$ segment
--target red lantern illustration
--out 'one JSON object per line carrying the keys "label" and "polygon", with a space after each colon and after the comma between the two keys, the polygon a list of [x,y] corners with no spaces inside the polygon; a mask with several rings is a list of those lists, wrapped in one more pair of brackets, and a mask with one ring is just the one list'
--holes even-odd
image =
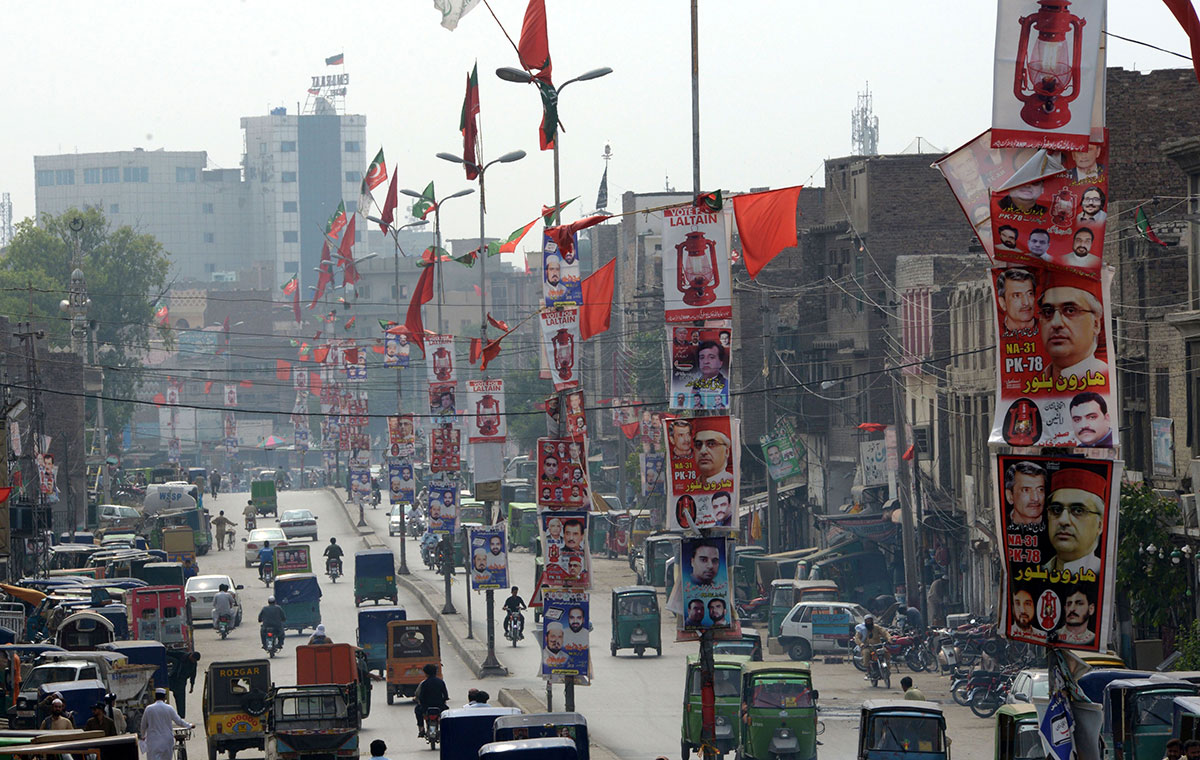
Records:
{"label": "red lantern illustration", "polygon": [[450,351],[443,347],[438,347],[433,353],[433,360],[434,374],[439,380],[446,381],[450,380],[452,369],[452,360]]}
{"label": "red lantern illustration", "polygon": [[683,294],[683,302],[691,306],[702,306],[712,303],[716,298],[715,289],[720,285],[715,242],[706,238],[701,231],[690,231],[684,241],[676,245],[678,280],[677,287]]}
{"label": "red lantern illustration", "polygon": [[555,367],[560,378],[567,381],[572,377],[574,358],[574,337],[567,328],[560,328],[551,340]]}
{"label": "red lantern illustration", "polygon": [[1058,227],[1070,227],[1075,216],[1076,202],[1076,196],[1065,185],[1053,196],[1051,206],[1051,222]]}
{"label": "red lantern illustration", "polygon": [[[1082,29],[1086,21],[1068,12],[1070,0],[1039,0],[1039,10],[1031,15],[1020,18],[1021,30],[1014,77],[1014,96],[1025,104],[1020,113],[1021,119],[1030,126],[1040,129],[1056,129],[1068,123],[1071,118],[1068,106],[1079,94]],[[1031,29],[1037,30],[1036,40],[1030,45]],[[1068,43],[1067,32],[1072,31],[1072,40]]]}
{"label": "red lantern illustration", "polygon": [[1032,403],[1025,399],[1020,399],[1013,406],[1009,427],[1006,437],[1007,442],[1013,446],[1032,446],[1035,441],[1035,435]]}
{"label": "red lantern illustration", "polygon": [[500,420],[499,413],[500,409],[498,401],[491,394],[486,394],[476,403],[477,426],[481,434],[487,436],[494,436],[498,432]]}

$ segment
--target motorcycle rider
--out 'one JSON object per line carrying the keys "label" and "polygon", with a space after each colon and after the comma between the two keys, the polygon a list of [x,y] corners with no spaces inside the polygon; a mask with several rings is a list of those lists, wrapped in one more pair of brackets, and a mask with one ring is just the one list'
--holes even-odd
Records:
{"label": "motorcycle rider", "polygon": [[255,506],[253,500],[248,500],[247,505],[243,510],[244,522],[246,530],[253,530],[256,526],[257,511]]}
{"label": "motorcycle rider", "polygon": [[214,630],[218,625],[218,621],[221,615],[225,615],[229,617],[229,623],[231,630],[234,626],[234,615],[233,611],[234,601],[233,595],[229,592],[229,588],[228,584],[222,583],[213,598],[212,619]]}
{"label": "motorcycle rider", "polygon": [[330,572],[331,563],[336,560],[341,567],[344,552],[342,547],[337,544],[335,537],[330,537],[329,542],[323,553],[326,559],[326,573]]}
{"label": "motorcycle rider", "polygon": [[264,545],[258,552],[259,570],[260,579],[265,579],[268,571],[273,571],[274,550],[270,545],[269,540],[264,541]]}
{"label": "motorcycle rider", "polygon": [[420,545],[421,547],[423,560],[429,565],[435,564],[429,558],[435,556],[434,553],[438,544],[438,539],[436,535],[429,530],[422,536]]}
{"label": "motorcycle rider", "polygon": [[275,596],[269,596],[266,605],[260,612],[258,618],[260,624],[260,635],[263,650],[267,650],[267,634],[269,630],[274,632],[281,648],[284,640],[284,624],[286,620],[286,616],[282,608],[276,604]]}
{"label": "motorcycle rider", "polygon": [[503,608],[507,613],[503,627],[507,630],[508,618],[515,615],[518,622],[518,640],[522,639],[525,620],[520,611],[527,608],[526,604],[520,596],[518,587],[514,586],[511,590],[511,595],[504,601]]}
{"label": "motorcycle rider", "polygon": [[[854,641],[860,648],[863,654],[864,662],[869,667],[870,660],[875,656],[874,646],[885,644],[891,641],[891,637],[887,630],[880,626],[875,626],[875,619],[873,614],[867,614],[862,622],[855,627]],[[882,653],[885,662],[889,661],[886,649]],[[864,675],[864,679],[869,677]]]}
{"label": "motorcycle rider", "polygon": [[423,667],[425,678],[417,687],[414,699],[416,718],[419,730],[418,738],[423,738],[425,734],[425,714],[430,709],[437,709],[442,711],[448,708],[449,694],[445,683],[437,674],[437,666],[430,663]]}

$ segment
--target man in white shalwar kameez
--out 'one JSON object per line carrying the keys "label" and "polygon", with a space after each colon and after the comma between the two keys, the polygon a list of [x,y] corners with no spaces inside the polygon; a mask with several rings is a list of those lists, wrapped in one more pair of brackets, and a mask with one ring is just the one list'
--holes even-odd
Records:
{"label": "man in white shalwar kameez", "polygon": [[141,719],[139,735],[147,760],[171,760],[175,742],[173,730],[174,726],[194,728],[192,724],[180,717],[174,707],[167,703],[167,693],[165,689],[160,688],[155,691],[156,701],[145,709]]}

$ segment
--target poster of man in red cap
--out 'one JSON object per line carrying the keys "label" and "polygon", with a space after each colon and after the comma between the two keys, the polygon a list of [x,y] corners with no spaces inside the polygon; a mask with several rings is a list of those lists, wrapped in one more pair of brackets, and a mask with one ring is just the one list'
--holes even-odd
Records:
{"label": "poster of man in red cap", "polygon": [[1112,617],[1121,463],[1109,460],[997,454],[997,525],[1002,526],[1004,543],[1001,630],[1010,640],[1088,650],[1105,650]]}
{"label": "poster of man in red cap", "polygon": [[1013,268],[991,270],[996,300],[998,398],[989,443],[1023,447],[1034,446],[1114,448],[1118,398],[1113,391],[1116,376],[1109,363],[1113,353],[1110,309],[1107,296],[1112,275],[1107,271],[1100,282],[1081,275],[1035,268]]}

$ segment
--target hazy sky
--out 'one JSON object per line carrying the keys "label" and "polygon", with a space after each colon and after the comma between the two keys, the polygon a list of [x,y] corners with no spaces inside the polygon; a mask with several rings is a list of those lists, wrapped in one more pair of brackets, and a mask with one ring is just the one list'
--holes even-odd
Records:
{"label": "hazy sky", "polygon": [[[350,82],[347,111],[368,116],[366,161],[383,145],[390,171],[400,171],[403,186],[420,190],[432,178],[443,195],[468,185],[460,168],[433,157],[438,151],[461,152],[459,118],[467,70],[479,60],[485,158],[522,147],[531,155],[518,164],[494,167],[489,174],[488,234],[504,235],[533,218],[553,198],[551,153],[536,150],[540,103],[534,88],[497,80],[496,67],[517,65],[516,53],[482,4],[449,33],[429,0],[323,3],[250,1],[85,3],[52,1],[6,4],[3,40],[10,71],[0,127],[0,190],[12,193],[15,220],[34,212],[33,155],[130,149],[207,150],[210,166],[237,167],[243,147],[239,118],[303,102],[310,76],[343,71],[323,64],[323,58],[343,51]],[[858,93],[869,80],[880,125],[880,152],[900,152],[919,135],[940,148],[956,147],[989,126],[995,0],[852,0],[700,0],[702,183],[705,189],[823,183],[822,159],[850,154],[850,116]],[[556,83],[598,66],[611,66],[613,75],[567,87],[560,102],[563,196],[583,196],[566,218],[591,210],[604,164],[600,155],[610,142],[609,209],[617,209],[620,192],[691,188],[689,17],[687,0],[547,0],[550,44]],[[1154,0],[1110,0],[1109,27],[1113,32],[1186,54],[1186,37],[1163,4]],[[1119,40],[1109,40],[1109,65],[1144,70],[1189,66],[1187,61]],[[468,197],[448,203],[442,221],[449,236],[477,235],[477,205]],[[526,0],[489,0],[510,35],[518,37]]]}

